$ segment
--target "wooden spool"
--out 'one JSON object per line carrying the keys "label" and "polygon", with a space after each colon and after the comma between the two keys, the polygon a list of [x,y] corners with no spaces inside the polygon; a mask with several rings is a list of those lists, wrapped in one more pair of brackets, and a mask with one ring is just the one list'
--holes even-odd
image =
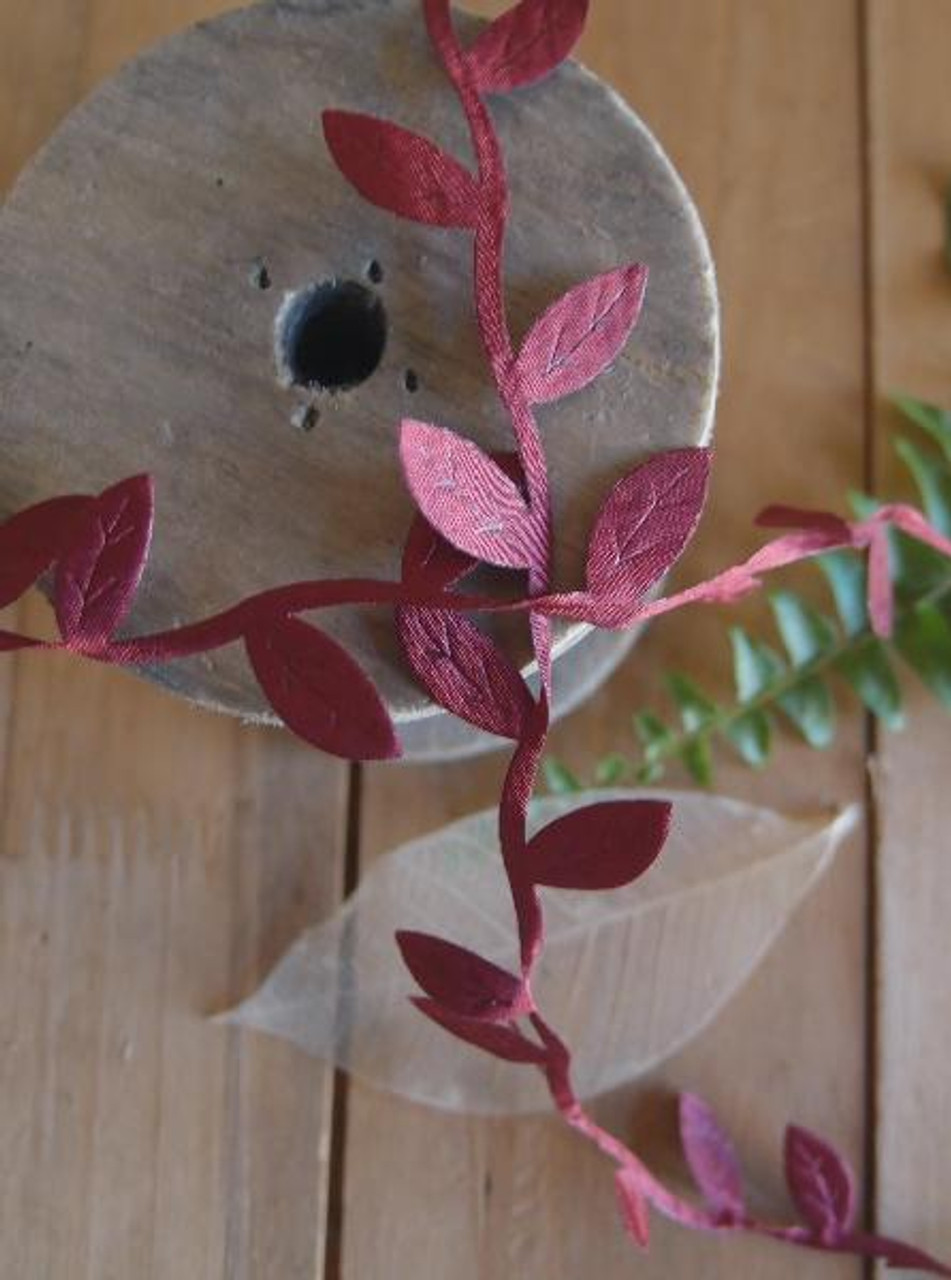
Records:
{"label": "wooden spool", "polygon": [[[428,45],[416,0],[272,0],[193,28],[133,62],[76,110],[23,174],[0,215],[0,516],[58,492],[92,492],[143,470],[157,483],[157,528],[150,569],[129,626],[136,633],[199,619],[261,589],[297,580],[356,575],[394,579],[413,510],[397,464],[398,423],[405,415],[450,426],[494,450],[512,447],[474,325],[467,235],[412,225],[365,204],[336,171],[321,136],[319,114],[331,105],[381,114],[430,136],[461,158],[472,155],[461,110]],[[556,496],[557,586],[578,585],[590,524],[610,485],[649,452],[706,441],[711,429],[718,360],[717,302],[712,264],[698,217],[680,181],[648,130],[608,87],[573,63],[539,86],[492,102],[511,171],[513,220],[507,255],[512,324],[516,336],[569,285],[625,262],[643,261],[652,271],[642,323],[617,367],[587,392],[541,411]],[[386,611],[346,610],[320,616],[373,677],[392,709],[409,755],[447,754],[480,746],[476,734],[436,711],[404,672]],[[254,720],[268,712],[239,647],[146,674],[195,702]],[[559,630],[557,668],[562,710],[581,699],[616,662],[627,642],[575,626]],[[316,371],[325,380],[366,378],[343,391],[299,386]],[[477,29],[475,19],[459,19],[464,36]]]}

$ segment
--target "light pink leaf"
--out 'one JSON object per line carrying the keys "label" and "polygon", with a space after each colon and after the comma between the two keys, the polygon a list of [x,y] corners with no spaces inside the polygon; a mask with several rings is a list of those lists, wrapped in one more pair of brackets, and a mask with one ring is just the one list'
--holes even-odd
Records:
{"label": "light pink leaf", "polygon": [[16,514],[0,526],[0,609],[19,599],[66,549],[74,539],[80,521],[95,500],[87,497],[69,496],[45,501]]}
{"label": "light pink leaf", "polygon": [[665,452],[652,458],[615,485],[597,519],[588,549],[587,580],[590,592],[596,596],[615,596],[625,599],[639,599],[661,580],[683,552],[694,533],[705,503],[710,469],[710,451],[703,447]]}
{"label": "light pink leaf", "polygon": [[834,1148],[807,1130],[791,1125],[786,1130],[784,1157],[787,1184],[794,1202],[808,1223],[826,1243],[832,1243],[853,1229],[856,1213],[854,1180],[848,1164]]}
{"label": "light pink leaf", "polygon": [[523,0],[495,20],[481,35],[467,56],[480,88],[485,93],[502,93],[537,82],[553,71],[568,58],[583,32],[590,0]]}
{"label": "light pink leaf", "polygon": [[526,568],[544,552],[534,533],[531,513],[518,486],[499,465],[473,443],[446,429],[412,420],[404,420],[401,435],[401,456],[407,483],[420,510],[432,526],[455,547],[487,563],[508,568]]}
{"label": "light pink leaf", "polygon": [[480,199],[479,188],[473,176],[454,159],[427,139],[395,124],[372,116],[329,109],[322,117],[326,142],[340,171],[366,200],[399,216],[433,226],[471,228],[477,221]]}
{"label": "light pink leaf", "polygon": [[884,525],[877,525],[872,528],[869,543],[867,585],[869,615],[875,635],[884,639],[891,638],[894,622],[894,587],[891,568],[891,557],[888,532]]}
{"label": "light pink leaf", "polygon": [[424,992],[443,1008],[463,1017],[492,1022],[508,1022],[523,1012],[524,994],[522,984],[517,977],[463,947],[424,933],[403,931],[397,933],[397,941],[407,967]]}
{"label": "light pink leaf", "polygon": [[571,290],[542,315],[528,334],[517,360],[517,369],[524,392],[532,403],[540,404],[558,400],[589,385],[620,355],[639,317],[648,279],[647,267],[635,265],[599,276]]}
{"label": "light pink leaf", "polygon": [[474,569],[479,562],[476,558],[455,548],[438,533],[421,514],[416,515],[404,548],[402,564],[402,581],[408,586],[432,590],[443,590],[454,585]]}
{"label": "light pink leaf", "polygon": [[647,1249],[650,1239],[649,1206],[642,1190],[640,1180],[634,1170],[625,1167],[618,1170],[615,1176],[615,1189],[623,1223],[628,1234],[640,1248]]}
{"label": "light pink leaf", "polygon": [[740,1166],[733,1144],[712,1110],[704,1101],[695,1095],[685,1093],[680,1095],[679,1104],[680,1135],[684,1153],[697,1186],[708,1204],[724,1221],[737,1220],[743,1217],[745,1207]]}
{"label": "light pink leaf", "polygon": [[482,1049],[493,1056],[510,1062],[540,1065],[547,1061],[544,1048],[530,1040],[513,1027],[503,1024],[490,1023],[460,1016],[441,1007],[434,1001],[418,997],[412,999],[412,1003],[431,1020],[458,1038]]}
{"label": "light pink leaf", "polygon": [[397,629],[404,653],[414,676],[440,706],[486,732],[515,740],[520,738],[534,703],[525,682],[512,662],[481,629],[460,614],[445,610],[406,607],[397,610]]}
{"label": "light pink leaf", "polygon": [[308,743],[324,751],[349,760],[391,759],[399,755],[399,747],[390,717],[377,692],[365,673],[340,645],[319,630],[295,617],[278,617],[252,631],[246,636],[246,647],[253,670],[274,711],[291,730]]}
{"label": "light pink leaf", "polygon": [[129,612],[146,564],[151,539],[154,507],[152,482],[149,477],[141,475],[122,482],[107,490],[91,503],[76,528],[74,542],[58,560],[55,582],[55,610],[63,640],[94,648],[109,641]]}
{"label": "light pink leaf", "polygon": [[555,888],[577,890],[609,890],[631,883],[645,873],[660,854],[670,830],[672,808],[668,802],[648,800],[610,801],[577,809],[545,827],[531,840],[525,855],[525,872],[534,884]]}

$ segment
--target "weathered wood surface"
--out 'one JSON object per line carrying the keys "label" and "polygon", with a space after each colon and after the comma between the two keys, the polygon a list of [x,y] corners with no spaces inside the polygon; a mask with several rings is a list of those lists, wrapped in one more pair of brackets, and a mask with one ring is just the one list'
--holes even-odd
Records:
{"label": "weathered wood surface", "polygon": [[[468,159],[468,127],[447,79],[433,57],[414,0],[367,0],[346,6],[317,0],[304,6],[267,2],[190,31],[133,62],[74,113],[17,184],[0,214],[0,510],[12,511],[48,492],[89,492],[144,469],[157,483],[158,522],[150,576],[130,624],[140,632],[206,616],[255,591],[308,578],[395,577],[413,508],[397,461],[397,425],[406,415],[453,426],[495,449],[512,446],[474,325],[467,235],[418,226],[365,204],[338,173],[320,134],[321,110],[339,106],[387,115]],[[717,362],[716,298],[707,245],[681,184],[645,128],[609,90],[573,66],[532,93],[501,101],[495,111],[512,173],[514,225],[507,253],[515,334],[570,285],[624,262],[649,261],[654,285],[638,339],[590,394],[543,410],[558,521],[556,577],[566,589],[581,582],[588,532],[606,488],[649,451],[704,440],[711,425]],[[289,386],[275,355],[275,324],[297,292],[333,280],[347,281],[385,308],[388,332],[381,364],[366,381],[336,395]],[[396,712],[417,713],[429,704],[400,661],[387,611],[333,610],[326,623],[368,669]],[[217,655],[175,664],[161,680],[202,703],[257,716],[267,709],[239,645]],[[290,422],[310,404],[321,416],[309,432]],[[585,633],[578,625],[561,629],[565,647]]]}
{"label": "weathered wood surface", "polygon": [[[757,1280],[860,1276],[861,1266],[734,1242],[710,1246],[661,1227],[650,1259],[634,1258],[616,1223],[608,1169],[550,1122],[489,1123],[439,1117],[352,1086],[338,1112],[329,1225],[325,1213],[328,1073],[278,1046],[224,1034],[199,1022],[199,1014],[246,988],[303,921],[330,910],[340,879],[345,776],[280,739],[192,712],[122,676],[26,657],[0,666],[5,807],[0,885],[1,969],[0,1276],[155,1278],[542,1280],[755,1276]],[[951,164],[943,62],[951,19],[943,0],[708,0],[598,0],[584,56],[629,96],[671,150],[711,229],[724,294],[726,370],[714,508],[685,580],[751,547],[750,516],[766,498],[836,503],[847,485],[860,483],[891,422],[870,397],[898,384],[951,403],[938,189]],[[599,1110],[661,1162],[670,1156],[670,1112],[648,1108],[678,1085],[701,1089],[735,1125],[763,1202],[777,1202],[780,1125],[789,1113],[836,1138],[861,1165],[865,1136],[878,1157],[863,1186],[868,1217],[948,1253],[947,958],[944,768],[947,721],[920,697],[909,733],[879,744],[878,823],[848,850],[751,983],[706,1035],[647,1084],[609,1099]],[[80,93],[157,35],[212,11],[197,0],[10,0],[0,11],[0,174],[6,183]],[[625,673],[559,733],[558,750],[574,764],[627,739],[627,710],[655,694],[660,666],[676,662],[713,682],[727,675],[720,622],[699,615],[654,629]],[[489,803],[497,791],[499,760],[471,766],[367,773],[358,833],[364,865],[399,838]],[[763,778],[727,769],[721,786],[795,812],[863,797],[870,742],[856,717],[827,757],[789,745]],[[874,182],[867,192],[862,169],[867,126]],[[867,274],[868,215],[876,249]]]}

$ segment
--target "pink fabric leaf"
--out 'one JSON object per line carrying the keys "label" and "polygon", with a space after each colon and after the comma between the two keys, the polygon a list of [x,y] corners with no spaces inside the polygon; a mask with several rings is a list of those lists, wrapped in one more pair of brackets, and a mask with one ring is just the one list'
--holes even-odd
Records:
{"label": "pink fabric leaf", "polygon": [[495,1023],[511,1021],[525,1011],[525,992],[519,978],[461,946],[424,933],[404,931],[397,934],[397,941],[408,969],[425,993],[443,1008],[462,1017]]}
{"label": "pink fabric leaf", "polygon": [[593,596],[639,599],[655,586],[678,559],[694,533],[706,500],[711,458],[708,448],[692,448],[659,453],[615,485],[597,519],[588,549],[587,584]]}
{"label": "pink fabric leaf", "polygon": [[649,800],[603,802],[578,809],[551,823],[534,836],[525,853],[524,873],[534,884],[555,888],[577,890],[609,890],[627,885],[645,873],[660,854],[670,831],[672,807],[669,803]]}
{"label": "pink fabric leaf", "polygon": [[16,514],[0,526],[0,609],[17,600],[31,587],[73,540],[79,522],[94,500],[86,497],[68,496],[45,501]]}
{"label": "pink fabric leaf", "polygon": [[405,218],[433,226],[471,229],[477,221],[480,199],[479,187],[470,172],[429,140],[395,124],[369,115],[328,109],[322,117],[325,139],[335,162],[342,173],[364,198],[375,205]]}
{"label": "pink fabric leaf", "polygon": [[891,635],[894,623],[894,591],[891,569],[891,560],[888,531],[884,525],[878,524],[871,529],[869,544],[867,584],[869,617],[876,636],[887,640]]}
{"label": "pink fabric leaf", "polygon": [[469,53],[467,59],[482,93],[502,93],[530,85],[547,76],[569,57],[582,34],[589,6],[589,0],[523,0],[495,20],[481,35]]}
{"label": "pink fabric leaf", "polygon": [[914,538],[932,547],[947,556],[951,556],[951,541],[939,533],[925,518],[921,513],[914,508],[903,504],[892,504],[883,508],[878,514],[888,520],[897,528]]}
{"label": "pink fabric leaf", "polygon": [[647,1249],[650,1242],[649,1206],[641,1185],[641,1180],[633,1169],[622,1166],[615,1175],[615,1189],[623,1223],[628,1234],[640,1248]]}
{"label": "pink fabric leaf", "polygon": [[473,443],[444,428],[405,419],[401,435],[401,456],[407,483],[421,512],[433,527],[455,547],[487,563],[508,568],[525,568],[535,562],[541,550],[529,508],[518,486],[498,464]]}
{"label": "pink fabric leaf", "polygon": [[406,657],[414,676],[440,706],[486,732],[514,740],[521,738],[534,703],[527,686],[513,663],[481,629],[462,615],[446,610],[407,607],[397,610],[397,630]]}
{"label": "pink fabric leaf", "polygon": [[733,1144],[712,1110],[703,1100],[695,1095],[684,1093],[679,1098],[679,1117],[682,1146],[693,1177],[706,1202],[724,1224],[742,1219],[745,1209],[741,1170]]}
{"label": "pink fabric leaf", "polygon": [[571,290],[542,315],[530,331],[519,354],[516,368],[525,395],[535,404],[552,402],[582,389],[595,380],[621,353],[639,317],[647,284],[648,272],[646,267],[635,265],[599,276]]}
{"label": "pink fabric leaf", "polygon": [[811,1228],[815,1230],[824,1243],[833,1244],[853,1229],[856,1211],[854,1182],[849,1166],[836,1150],[811,1132],[796,1126],[789,1126],[786,1131],[784,1158],[787,1184],[795,1204]]}
{"label": "pink fabric leaf", "polygon": [[402,579],[405,585],[433,590],[443,590],[454,585],[474,569],[479,562],[476,558],[455,548],[438,533],[422,515],[416,514],[404,550],[402,565]]}
{"label": "pink fabric leaf", "polygon": [[152,532],[154,505],[151,477],[140,475],[115,485],[93,500],[76,527],[74,542],[58,560],[55,581],[55,610],[62,637],[67,643],[94,649],[107,643],[129,612],[147,561]]}
{"label": "pink fabric leaf", "polygon": [[415,997],[411,1001],[422,1013],[456,1037],[481,1049],[495,1057],[514,1063],[541,1065],[546,1062],[546,1053],[543,1047],[533,1042],[512,1026],[499,1023],[489,1023],[461,1016],[443,1008],[432,1000]]}
{"label": "pink fabric leaf", "polygon": [[349,760],[378,760],[398,757],[399,746],[390,717],[370,679],[342,647],[323,632],[295,617],[277,617],[252,629],[246,636],[246,649],[257,680],[276,714],[298,737],[324,751]]}
{"label": "pink fabric leaf", "polygon": [[815,531],[823,533],[847,543],[852,540],[851,528],[848,522],[833,513],[802,509],[778,504],[774,504],[762,510],[757,516],[755,522],[759,527],[789,528],[804,531]]}
{"label": "pink fabric leaf", "polygon": [[854,1233],[843,1243],[848,1252],[860,1256],[885,1261],[888,1267],[918,1270],[924,1273],[946,1277],[951,1276],[951,1269],[929,1254],[918,1248],[887,1237]]}

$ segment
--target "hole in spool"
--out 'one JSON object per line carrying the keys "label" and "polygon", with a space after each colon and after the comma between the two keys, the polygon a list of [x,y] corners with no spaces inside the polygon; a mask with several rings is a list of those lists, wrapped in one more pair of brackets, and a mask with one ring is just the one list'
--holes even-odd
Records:
{"label": "hole in spool", "polygon": [[387,326],[385,310],[381,301],[366,287],[354,281],[330,281],[313,285],[300,292],[285,305],[278,319],[278,357],[291,383],[305,388],[340,391],[352,388],[366,381],[379,367],[386,346]]}

